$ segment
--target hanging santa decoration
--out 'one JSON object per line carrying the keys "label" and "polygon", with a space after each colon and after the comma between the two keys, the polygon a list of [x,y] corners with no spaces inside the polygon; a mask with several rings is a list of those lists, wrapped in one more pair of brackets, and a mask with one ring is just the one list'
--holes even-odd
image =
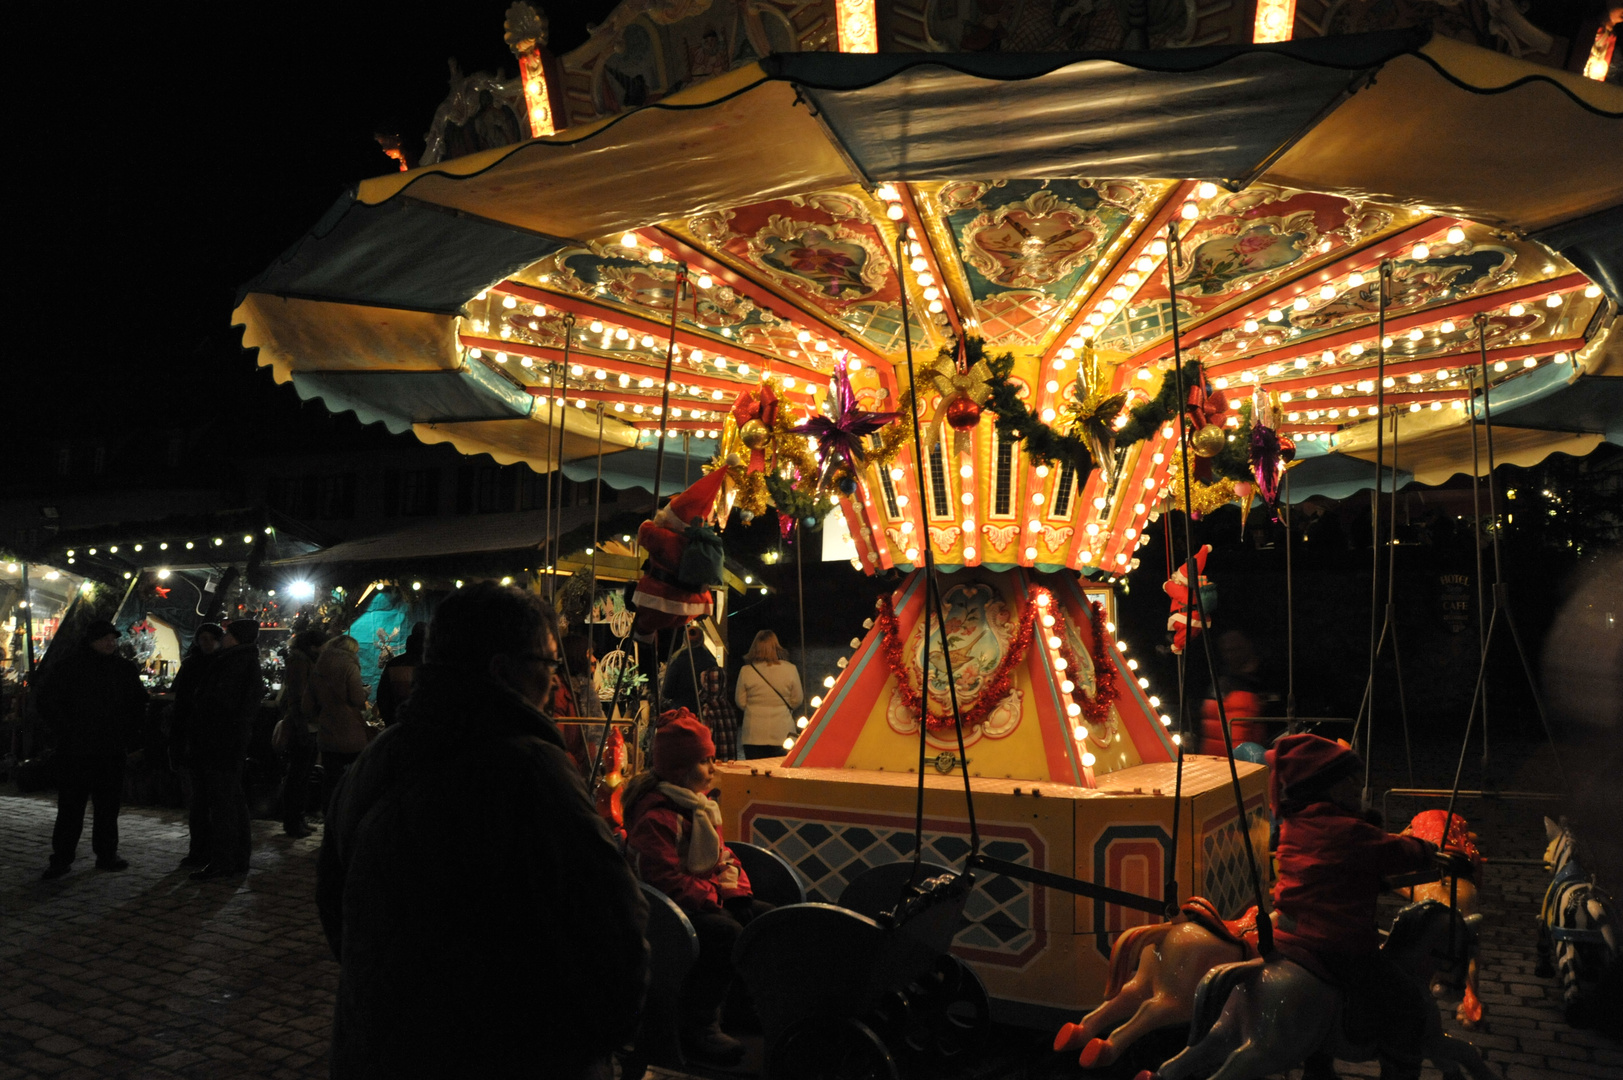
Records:
{"label": "hanging santa decoration", "polygon": [[723,549],[720,537],[711,523],[716,501],[727,475],[724,469],[715,469],[677,495],[638,529],[637,540],[648,556],[630,603],[637,610],[632,632],[645,641],[658,630],[682,625],[713,612],[714,604],[710,589],[722,585]]}
{"label": "hanging santa decoration", "polygon": [[[1163,588],[1173,602],[1167,628],[1172,634],[1172,652],[1181,654],[1198,633],[1207,627],[1210,615],[1215,603],[1215,591],[1203,572],[1212,546],[1204,544],[1190,560],[1178,567]],[[1198,609],[1192,589],[1201,589]]]}

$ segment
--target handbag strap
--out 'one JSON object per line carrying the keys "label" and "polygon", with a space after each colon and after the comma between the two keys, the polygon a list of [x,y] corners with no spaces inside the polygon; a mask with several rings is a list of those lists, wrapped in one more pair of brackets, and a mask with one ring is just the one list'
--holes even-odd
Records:
{"label": "handbag strap", "polygon": [[780,700],[792,716],[794,711],[794,706],[790,705],[786,698],[770,680],[756,666],[753,661],[746,660],[746,662],[751,669],[755,671]]}

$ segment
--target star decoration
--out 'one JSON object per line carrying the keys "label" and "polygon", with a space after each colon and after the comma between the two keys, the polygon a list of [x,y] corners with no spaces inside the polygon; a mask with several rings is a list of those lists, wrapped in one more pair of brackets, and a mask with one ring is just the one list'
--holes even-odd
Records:
{"label": "star decoration", "polygon": [[162,599],[167,599],[173,587],[166,587],[156,586],[154,589],[155,593]]}
{"label": "star decoration", "polygon": [[1110,393],[1108,380],[1100,370],[1097,355],[1091,345],[1084,345],[1078,366],[1076,402],[1064,407],[1067,429],[1087,439],[1094,460],[1105,470],[1107,482],[1114,483],[1114,450],[1115,421],[1120,415],[1128,397],[1127,393]]}
{"label": "star decoration", "polygon": [[854,475],[864,459],[861,440],[894,419],[898,413],[869,411],[858,408],[845,361],[836,363],[832,382],[833,391],[828,400],[828,416],[814,416],[790,429],[795,433],[813,437],[817,442],[819,458],[823,466],[822,484],[827,484],[832,475],[840,468]]}

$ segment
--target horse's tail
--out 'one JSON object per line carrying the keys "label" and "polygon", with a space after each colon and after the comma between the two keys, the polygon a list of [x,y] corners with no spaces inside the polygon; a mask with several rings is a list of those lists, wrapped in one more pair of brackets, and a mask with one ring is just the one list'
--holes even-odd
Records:
{"label": "horse's tail", "polygon": [[1188,1042],[1191,1047],[1200,1043],[1219,1019],[1232,991],[1253,978],[1267,962],[1265,958],[1260,957],[1249,960],[1216,965],[1205,975],[1196,990]]}
{"label": "horse's tail", "polygon": [[1121,934],[1112,950],[1106,987],[1104,993],[1105,1001],[1115,997],[1136,972],[1140,955],[1145,945],[1158,945],[1175,924],[1170,923],[1134,926]]}

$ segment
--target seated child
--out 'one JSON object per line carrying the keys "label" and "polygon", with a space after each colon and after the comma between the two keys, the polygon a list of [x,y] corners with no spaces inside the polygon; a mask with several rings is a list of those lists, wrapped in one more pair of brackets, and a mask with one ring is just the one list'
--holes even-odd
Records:
{"label": "seated child", "polygon": [[1283,736],[1266,755],[1270,769],[1270,801],[1278,825],[1275,947],[1278,952],[1315,972],[1330,975],[1346,996],[1345,1013],[1367,1021],[1367,1037],[1377,1042],[1382,1080],[1412,1080],[1420,1075],[1427,1010],[1436,1009],[1423,989],[1380,951],[1376,908],[1383,877],[1427,869],[1438,857],[1435,846],[1417,837],[1389,834],[1361,811],[1360,759],[1341,744],[1310,734]]}
{"label": "seated child", "polygon": [[640,878],[672,899],[689,917],[699,938],[700,955],[684,989],[680,1024],[684,1050],[699,1061],[732,1065],[743,1057],[744,1046],[721,1030],[719,1013],[733,975],[730,956],[744,925],[772,906],[754,899],[748,878],[721,836],[721,809],[706,795],[712,778],[715,749],[709,730],[684,707],[661,714],[653,739],[652,768],[626,784],[624,806],[628,848]]}

